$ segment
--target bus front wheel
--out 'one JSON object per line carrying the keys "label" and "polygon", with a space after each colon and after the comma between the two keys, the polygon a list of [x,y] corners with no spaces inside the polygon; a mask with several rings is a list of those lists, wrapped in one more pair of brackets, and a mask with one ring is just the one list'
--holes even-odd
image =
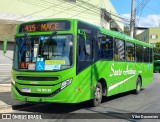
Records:
{"label": "bus front wheel", "polygon": [[137,80],[136,84],[136,88],[135,93],[138,94],[140,93],[142,87],[142,83],[140,77],[138,77]]}
{"label": "bus front wheel", "polygon": [[100,82],[97,82],[97,83],[94,96],[93,102],[93,106],[95,106],[95,107],[100,105],[102,100],[102,86]]}

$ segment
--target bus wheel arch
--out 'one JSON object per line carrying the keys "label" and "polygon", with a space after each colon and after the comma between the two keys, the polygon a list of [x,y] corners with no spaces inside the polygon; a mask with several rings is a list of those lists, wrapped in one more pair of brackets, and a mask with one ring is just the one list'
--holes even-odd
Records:
{"label": "bus wheel arch", "polygon": [[99,79],[98,82],[100,82],[102,86],[102,96],[107,96],[107,84],[105,79],[103,78]]}
{"label": "bus wheel arch", "polygon": [[142,88],[142,79],[141,75],[138,75],[136,82],[136,85],[135,94],[139,94]]}
{"label": "bus wheel arch", "polygon": [[106,82],[104,78],[102,78],[98,80],[96,84],[94,95],[93,101],[92,99],[91,102],[92,106],[94,106],[95,107],[100,105],[102,101],[102,97],[105,96],[106,96],[107,89],[107,85]]}
{"label": "bus wheel arch", "polygon": [[95,107],[100,105],[102,101],[102,84],[99,82],[97,82],[95,89],[93,101],[92,99],[91,102],[92,106],[94,106]]}
{"label": "bus wheel arch", "polygon": [[141,82],[141,86],[143,86],[142,77],[141,75],[138,75],[139,79],[140,77]]}

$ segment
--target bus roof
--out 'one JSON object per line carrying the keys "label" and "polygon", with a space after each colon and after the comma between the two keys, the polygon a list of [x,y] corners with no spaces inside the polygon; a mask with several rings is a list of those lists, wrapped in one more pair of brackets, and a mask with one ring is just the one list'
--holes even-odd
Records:
{"label": "bus roof", "polygon": [[20,24],[19,26],[23,24],[35,22],[39,22],[44,21],[45,23],[45,21],[62,20],[77,21],[78,22],[79,21],[92,26],[100,30],[101,33],[109,35],[115,37],[125,40],[135,43],[145,46],[149,47],[153,47],[151,44],[140,41],[129,36],[120,32],[110,30],[100,27],[97,26],[89,23],[87,22],[81,21],[83,20],[68,18],[53,18],[49,19],[43,19],[31,21],[25,22]]}

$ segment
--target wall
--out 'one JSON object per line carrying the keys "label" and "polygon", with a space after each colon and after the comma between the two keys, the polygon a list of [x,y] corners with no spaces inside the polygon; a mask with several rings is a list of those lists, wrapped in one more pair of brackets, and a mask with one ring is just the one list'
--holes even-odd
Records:
{"label": "wall", "polygon": [[[137,38],[143,41],[151,44],[155,46],[156,43],[159,42],[160,42],[160,28],[150,28],[146,30],[137,36]],[[151,38],[151,35],[156,35],[156,38],[154,39]]]}
{"label": "wall", "polygon": [[[149,31],[149,43],[155,43],[160,42],[160,28],[150,28]],[[157,35],[157,38],[156,39],[152,39],[151,37],[152,33],[153,35]]]}
{"label": "wall", "polygon": [[[110,0],[74,0],[75,2],[69,2],[73,0],[51,0],[47,2],[43,1],[38,1],[26,0],[28,1],[20,0],[4,0],[6,1],[1,1],[0,8],[0,15],[1,13],[0,19],[14,20],[25,21],[33,20],[37,19],[52,18],[71,18],[80,19],[87,22],[100,26],[102,25],[101,21],[101,17],[100,13],[101,13],[100,9],[103,8],[105,8],[109,13],[113,13],[117,16],[118,15],[115,9]],[[121,27],[122,31],[124,27],[124,24],[117,21],[120,21],[120,18],[114,17],[116,16],[111,15],[112,19],[114,19],[118,22],[116,23]],[[103,22],[105,23],[103,24],[108,30],[109,28],[108,23]]]}
{"label": "wall", "polygon": [[14,36],[16,28],[16,24],[7,24],[3,23],[3,25],[1,22],[0,27],[0,41],[3,41],[5,36],[6,36],[10,35],[8,39],[6,40],[9,41],[13,42],[14,40]]}

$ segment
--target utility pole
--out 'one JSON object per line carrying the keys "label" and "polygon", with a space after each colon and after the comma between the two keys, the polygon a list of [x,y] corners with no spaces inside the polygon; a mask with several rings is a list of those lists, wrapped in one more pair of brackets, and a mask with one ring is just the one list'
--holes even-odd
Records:
{"label": "utility pole", "polygon": [[131,14],[130,27],[130,36],[133,37],[134,37],[134,33],[135,25],[135,0],[132,0],[131,10]]}

